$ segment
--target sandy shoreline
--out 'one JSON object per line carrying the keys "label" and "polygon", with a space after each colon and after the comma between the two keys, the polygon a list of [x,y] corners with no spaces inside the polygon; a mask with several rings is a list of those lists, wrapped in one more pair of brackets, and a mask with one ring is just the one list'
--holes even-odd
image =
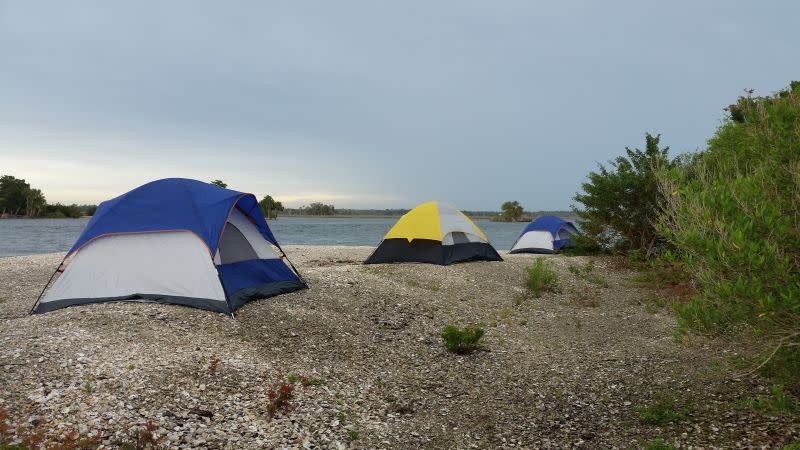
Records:
{"label": "sandy shoreline", "polygon": [[[790,418],[773,418],[734,408],[731,403],[759,382],[754,377],[732,378],[719,345],[705,340],[677,346],[671,338],[675,320],[667,310],[648,312],[642,303],[653,294],[631,282],[632,274],[603,259],[594,260],[596,273],[608,283],[606,288],[575,275],[568,267],[585,265],[587,259],[549,256],[560,276],[563,292],[524,300],[524,269],[536,256],[503,254],[506,261],[461,264],[447,267],[424,265],[361,265],[373,247],[286,246],[286,252],[312,286],[308,290],[250,303],[237,312],[237,318],[179,306],[116,303],[75,307],[36,316],[25,315],[63,253],[0,258],[0,406],[15,424],[44,424],[53,437],[73,429],[83,433],[98,432],[107,446],[150,419],[158,428],[155,434],[172,447],[247,448],[269,447],[358,448],[636,447],[645,440],[660,437],[670,442],[708,447],[773,446],[798,436],[798,424]],[[640,424],[636,408],[650,401],[659,389],[669,389],[693,401],[695,410],[685,422],[657,427]],[[460,357],[444,352],[438,332],[447,324],[484,323],[487,350]],[[321,384],[295,387],[291,410],[269,419],[266,410],[268,388],[291,374],[318,380]]]}

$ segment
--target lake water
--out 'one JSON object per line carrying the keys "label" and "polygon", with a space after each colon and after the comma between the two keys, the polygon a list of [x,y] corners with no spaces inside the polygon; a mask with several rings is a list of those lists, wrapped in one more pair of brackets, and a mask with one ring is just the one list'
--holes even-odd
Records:
{"label": "lake water", "polygon": [[[377,245],[385,234],[397,220],[396,218],[312,218],[288,217],[269,221],[269,225],[280,244],[334,245]],[[89,218],[82,219],[18,219],[0,220],[0,257],[58,252],[65,252],[72,246],[87,223]],[[494,222],[486,220],[477,220],[476,224],[485,232],[497,250],[508,250],[526,224]]]}

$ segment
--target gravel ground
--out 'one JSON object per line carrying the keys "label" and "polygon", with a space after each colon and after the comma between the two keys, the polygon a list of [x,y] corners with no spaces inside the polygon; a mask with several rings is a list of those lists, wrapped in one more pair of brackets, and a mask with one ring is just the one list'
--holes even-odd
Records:
{"label": "gravel ground", "polygon": [[[223,315],[179,306],[117,303],[74,307],[36,316],[25,315],[62,254],[0,258],[0,410],[6,410],[10,427],[38,428],[55,441],[73,429],[83,434],[96,433],[107,448],[150,420],[158,427],[155,434],[166,446],[188,448],[564,448],[635,448],[658,437],[679,448],[775,448],[800,437],[797,417],[771,417],[735,405],[765,388],[757,377],[739,375],[727,363],[733,353],[720,342],[697,339],[678,345],[673,340],[674,318],[669,311],[644,307],[654,294],[634,284],[631,273],[615,267],[612,260],[592,258],[592,276],[578,275],[569,266],[585,267],[589,258],[548,256],[560,276],[561,292],[526,298],[524,269],[537,255],[503,255],[506,261],[459,264],[447,267],[428,265],[361,265],[371,247],[288,246],[287,253],[312,286],[308,290],[250,303],[238,311],[235,320]],[[639,410],[662,391],[673,392],[679,402],[691,401],[693,408],[686,420],[662,426],[642,425]],[[443,326],[454,324],[485,324],[485,349],[463,357],[445,352],[439,334]],[[280,410],[271,420],[267,409],[269,388],[292,374],[306,379],[308,386],[296,382],[290,410]]]}

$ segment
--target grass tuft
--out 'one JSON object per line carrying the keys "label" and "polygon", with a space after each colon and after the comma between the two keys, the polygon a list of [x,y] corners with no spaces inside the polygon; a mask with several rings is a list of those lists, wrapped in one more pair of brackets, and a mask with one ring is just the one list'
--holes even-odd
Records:
{"label": "grass tuft", "polygon": [[556,273],[552,268],[552,264],[546,261],[542,258],[537,258],[533,265],[530,266],[526,269],[527,273],[527,286],[534,296],[539,297],[545,292],[558,292],[558,277]]}
{"label": "grass tuft", "polygon": [[800,412],[800,402],[785,393],[782,385],[776,385],[771,388],[769,396],[761,396],[743,401],[743,406],[749,409],[759,412],[774,416],[790,416]]}
{"label": "grass tuft", "polygon": [[444,328],[441,334],[444,344],[448,351],[458,354],[467,354],[471,353],[480,347],[479,342],[485,333],[484,329],[480,327],[467,326],[461,329],[454,325],[449,325]]}
{"label": "grass tuft", "polygon": [[656,395],[653,401],[645,407],[638,408],[640,422],[647,425],[663,425],[669,423],[676,423],[686,418],[692,412],[692,405],[688,402],[681,404],[677,402],[674,394],[668,391],[662,391]]}

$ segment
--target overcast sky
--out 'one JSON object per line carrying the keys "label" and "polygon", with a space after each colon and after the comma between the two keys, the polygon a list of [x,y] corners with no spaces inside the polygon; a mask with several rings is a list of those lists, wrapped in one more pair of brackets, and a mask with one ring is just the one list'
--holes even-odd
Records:
{"label": "overcast sky", "polygon": [[723,109],[748,87],[767,95],[800,78],[800,1],[474,1],[294,1],[286,2],[114,1],[0,1],[0,173],[18,176],[43,190],[49,202],[96,203],[156,178],[224,179],[233,189],[274,196],[292,206],[323,200],[339,207],[411,207],[430,198],[445,201],[463,209],[497,209],[503,200],[519,200],[528,210],[566,209],[589,171],[631,146],[643,146],[645,131],[663,134],[662,142],[680,152],[701,149],[725,115]]}

